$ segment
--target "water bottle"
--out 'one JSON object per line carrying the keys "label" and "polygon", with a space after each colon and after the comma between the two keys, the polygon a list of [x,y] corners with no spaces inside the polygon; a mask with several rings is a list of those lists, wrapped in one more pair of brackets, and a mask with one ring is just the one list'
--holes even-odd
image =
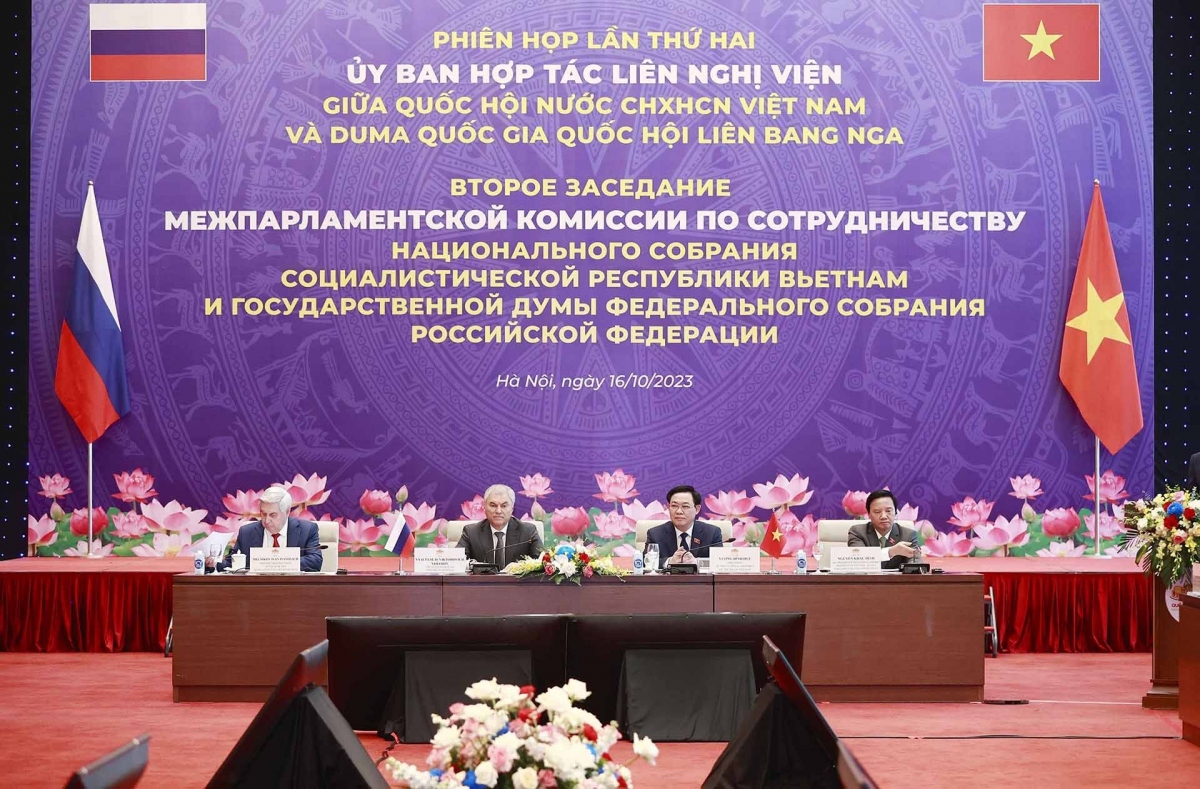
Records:
{"label": "water bottle", "polygon": [[796,555],[796,563],[795,574],[807,574],[807,555],[804,550],[799,550]]}
{"label": "water bottle", "polygon": [[633,575],[642,575],[644,572],[644,559],[641,553],[635,552],[633,559]]}
{"label": "water bottle", "polygon": [[194,552],[194,574],[199,575],[205,575],[205,558],[202,552]]}

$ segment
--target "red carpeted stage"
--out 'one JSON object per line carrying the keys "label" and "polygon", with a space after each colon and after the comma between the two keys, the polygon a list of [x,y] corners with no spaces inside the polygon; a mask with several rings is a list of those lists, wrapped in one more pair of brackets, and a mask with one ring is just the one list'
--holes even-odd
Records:
{"label": "red carpeted stage", "polygon": [[[0,650],[38,652],[88,651],[95,652],[162,651],[172,608],[172,574],[191,572],[190,558],[104,558],[100,559],[70,558],[31,558],[0,562]],[[956,558],[930,561],[949,572],[981,573],[994,594],[1001,650],[1008,652],[1145,652],[1151,649],[1152,584],[1132,559],[1050,558]],[[341,565],[351,573],[386,573],[395,568],[395,558],[342,558]]]}

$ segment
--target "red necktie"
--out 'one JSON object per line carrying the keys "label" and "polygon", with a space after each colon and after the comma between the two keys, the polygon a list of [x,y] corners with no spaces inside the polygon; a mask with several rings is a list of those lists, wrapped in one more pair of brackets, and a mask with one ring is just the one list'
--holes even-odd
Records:
{"label": "red necktie", "polygon": [[280,548],[279,541],[279,534],[272,534],[273,542],[273,547]]}

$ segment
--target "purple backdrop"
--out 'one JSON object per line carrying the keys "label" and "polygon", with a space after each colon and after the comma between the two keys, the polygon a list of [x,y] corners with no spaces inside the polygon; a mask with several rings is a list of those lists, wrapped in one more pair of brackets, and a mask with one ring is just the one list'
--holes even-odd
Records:
{"label": "purple backdrop", "polygon": [[[1151,19],[1148,3],[1126,0],[1102,4],[1101,79],[1093,83],[984,83],[981,78],[981,15],[976,2],[608,2],[217,1],[207,4],[207,81],[89,83],[88,3],[35,1],[31,228],[30,479],[57,472],[72,477],[76,493],[63,506],[84,506],[85,445],[53,394],[54,361],[86,181],[95,179],[128,360],[134,409],[96,445],[98,504],[111,505],[114,473],[141,467],[155,476],[158,498],[219,513],[223,494],[305,474],[326,475],[332,496],[320,510],[351,516],[364,489],[408,487],[412,499],[434,503],[447,518],[488,483],[540,471],[554,481],[546,509],[594,503],[595,474],[620,468],[636,477],[641,500],[661,499],[670,485],[688,481],[709,494],[801,473],[815,493],[802,512],[835,515],[846,492],[888,484],[942,530],[964,496],[1008,501],[1009,477],[1030,473],[1041,479],[1044,507],[1081,507],[1093,441],[1056,377],[1063,324],[1093,177],[1101,182],[1129,308],[1147,426],[1116,458],[1104,457],[1134,495],[1152,487],[1153,304]],[[284,288],[279,277],[287,269],[550,268],[561,264],[513,260],[392,261],[392,243],[454,240],[497,241],[734,241],[796,242],[795,261],[575,261],[582,270],[706,268],[771,272],[769,289],[500,291],[508,312],[515,297],[610,297],[655,296],[777,298],[793,296],[986,299],[984,318],[810,317],[634,319],[599,315],[597,344],[430,344],[411,341],[412,324],[470,325],[471,318],[231,316],[228,302],[235,297],[376,296],[381,291]],[[497,85],[470,85],[468,63],[567,63],[597,63],[756,63],[768,73],[763,85],[550,85],[543,74],[511,89],[516,96],[733,96],[732,115],[617,116],[617,125],[700,126],[879,126],[899,129],[904,144],[548,145],[421,145],[416,129],[461,118],[328,115],[321,102],[363,90],[390,103],[400,95],[501,96]],[[738,230],[618,231],[167,231],[164,212],[477,208],[502,203],[506,209],[651,208],[737,211],[744,220]],[[750,210],[1026,211],[1018,232],[753,231],[744,226]],[[729,178],[732,196],[708,198],[451,197],[450,178]],[[637,50],[523,50],[521,31],[603,32],[613,24],[623,31],[754,31],[754,50],[650,50],[645,34]],[[777,344],[637,346],[604,341],[605,327],[632,323],[776,327]],[[661,373],[694,375],[692,388],[583,390],[496,387],[507,373],[562,376]],[[741,113],[736,98],[771,94],[865,99],[866,116],[772,118]],[[357,56],[369,63],[458,63],[464,75],[460,85],[352,85],[345,68]],[[907,290],[842,288],[816,294],[777,287],[779,270],[907,271]],[[285,129],[313,123],[324,135],[334,123],[405,126],[411,144],[292,144]],[[842,66],[842,85],[775,85],[768,66],[809,60]],[[434,49],[432,33],[486,28],[515,32],[515,49]],[[597,125],[602,119],[531,114],[496,125]],[[489,288],[387,290],[387,296],[487,296]],[[204,316],[205,298],[224,298],[225,315]],[[524,323],[579,325],[580,319],[563,316]],[[477,319],[481,325],[506,325],[507,314]]]}

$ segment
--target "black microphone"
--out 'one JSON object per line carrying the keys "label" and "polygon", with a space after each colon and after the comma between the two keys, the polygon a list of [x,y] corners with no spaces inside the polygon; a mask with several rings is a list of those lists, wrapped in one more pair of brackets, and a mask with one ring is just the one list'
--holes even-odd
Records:
{"label": "black microphone", "polygon": [[[499,572],[502,568],[493,562],[481,561],[470,558],[470,572],[476,574],[494,574]],[[505,552],[510,547],[517,547],[530,544],[536,540],[540,540],[540,536],[535,535],[535,537],[512,544],[506,543],[504,548]],[[495,554],[494,547],[490,552]]]}
{"label": "black microphone", "polygon": [[[662,569],[673,574],[692,574],[698,571],[698,565],[693,563],[679,562],[672,564],[666,563],[670,556],[667,556],[663,561]],[[716,542],[712,542],[697,546],[693,546],[688,549],[686,553],[692,553],[694,557],[696,551],[718,546],[732,542],[737,538],[731,537],[722,539]]]}

